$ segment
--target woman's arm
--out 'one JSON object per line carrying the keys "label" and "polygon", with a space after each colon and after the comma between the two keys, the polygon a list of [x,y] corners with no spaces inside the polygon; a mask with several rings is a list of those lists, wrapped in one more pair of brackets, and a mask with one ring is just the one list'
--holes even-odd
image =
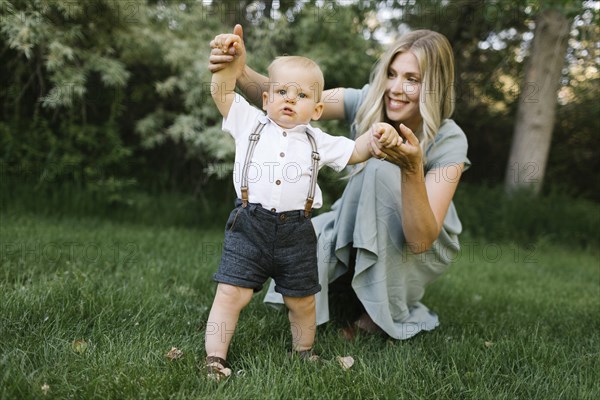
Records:
{"label": "woman's arm", "polygon": [[[414,253],[421,253],[427,251],[439,235],[447,212],[459,182],[464,164],[456,166],[442,167],[431,170],[423,178],[423,167],[416,173],[401,171],[402,220],[403,230],[409,250]],[[449,179],[453,174],[456,178]]]}
{"label": "woman's arm", "polygon": [[[386,148],[377,140],[371,141],[372,151],[375,157],[383,158],[401,167],[401,213],[403,230],[409,250],[413,253],[421,253],[427,251],[439,235],[447,212],[457,187],[465,164],[454,165],[432,169],[425,176],[424,171],[422,151],[418,140],[411,130],[402,124],[400,130],[406,142],[391,148]],[[377,138],[377,134],[373,136]]]}
{"label": "woman's arm", "polygon": [[246,65],[242,73],[237,81],[237,86],[242,92],[248,100],[250,102],[259,108],[263,107],[262,93],[268,91],[268,87],[269,85],[267,77],[256,72]]}
{"label": "woman's arm", "polygon": [[333,89],[325,90],[322,95],[322,101],[324,104],[324,108],[320,120],[338,120],[345,119],[344,100],[344,88],[335,88]]}

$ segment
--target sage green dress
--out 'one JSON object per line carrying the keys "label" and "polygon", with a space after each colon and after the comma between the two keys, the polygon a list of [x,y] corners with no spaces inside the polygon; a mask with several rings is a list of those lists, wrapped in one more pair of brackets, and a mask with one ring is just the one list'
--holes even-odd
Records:
{"label": "sage green dress", "polygon": [[[313,218],[313,223],[318,239],[318,259],[319,279],[323,289],[316,296],[317,325],[329,321],[328,285],[347,271],[352,247],[357,248],[355,270],[352,282],[352,288],[372,320],[390,336],[397,339],[407,339],[424,330],[430,331],[439,325],[438,316],[420,302],[424,294],[425,286],[439,276],[447,269],[459,250],[458,236],[461,232],[462,227],[453,204],[449,207],[440,235],[429,250],[420,254],[412,254],[406,248],[401,219],[401,203],[400,168],[394,164],[376,159],[370,159],[363,170],[350,179],[341,198],[333,205],[331,211]],[[443,121],[435,140],[425,152],[426,160],[425,171],[445,166],[465,164],[465,169],[471,165],[467,157],[467,141],[465,133],[450,119]],[[351,123],[368,90],[368,84],[361,89],[345,89],[344,96],[345,116]],[[274,292],[272,283],[265,298],[265,303],[283,303],[282,296]],[[438,179],[452,179],[453,177],[440,175]]]}

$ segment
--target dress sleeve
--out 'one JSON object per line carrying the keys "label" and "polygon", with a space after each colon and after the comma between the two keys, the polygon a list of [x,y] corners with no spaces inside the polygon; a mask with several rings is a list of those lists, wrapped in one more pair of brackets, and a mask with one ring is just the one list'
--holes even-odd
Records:
{"label": "dress sleeve", "polygon": [[460,127],[452,120],[448,119],[443,122],[433,144],[427,149],[425,154],[426,158],[426,163],[425,167],[427,172],[431,169],[456,165],[464,163],[464,170],[468,169],[471,165],[470,161],[467,157],[468,146],[467,137]]}
{"label": "dress sleeve", "polygon": [[344,89],[344,106],[345,118],[347,122],[351,127],[351,137],[355,137],[356,135],[355,129],[353,125],[356,115],[368,92],[369,88],[369,84],[365,84],[361,89],[347,88]]}

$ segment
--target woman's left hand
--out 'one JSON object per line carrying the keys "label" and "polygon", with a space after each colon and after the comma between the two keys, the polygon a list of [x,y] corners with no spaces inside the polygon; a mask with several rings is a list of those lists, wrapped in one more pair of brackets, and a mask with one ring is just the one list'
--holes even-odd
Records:
{"label": "woman's left hand", "polygon": [[406,173],[416,173],[422,169],[422,150],[420,146],[418,138],[414,134],[411,129],[402,124],[400,126],[400,134],[405,140],[400,142],[395,146],[390,147],[386,147],[379,141],[381,134],[377,131],[373,131],[371,139],[371,151],[374,156],[381,159],[392,163],[401,167],[402,171]]}

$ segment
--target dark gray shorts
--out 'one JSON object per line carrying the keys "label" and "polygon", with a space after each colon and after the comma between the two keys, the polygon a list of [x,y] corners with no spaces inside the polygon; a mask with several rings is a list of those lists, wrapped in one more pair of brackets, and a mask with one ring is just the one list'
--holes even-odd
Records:
{"label": "dark gray shorts", "polygon": [[297,210],[279,213],[273,212],[251,203],[245,209],[241,205],[241,201],[237,200],[235,209],[230,213],[225,230],[225,238],[221,260],[218,271],[214,276],[214,281],[252,289],[259,292],[269,276],[276,282],[275,291],[289,297],[305,297],[319,292],[322,288],[318,282],[317,259],[316,260],[317,242],[311,219],[304,217],[304,211]]}

